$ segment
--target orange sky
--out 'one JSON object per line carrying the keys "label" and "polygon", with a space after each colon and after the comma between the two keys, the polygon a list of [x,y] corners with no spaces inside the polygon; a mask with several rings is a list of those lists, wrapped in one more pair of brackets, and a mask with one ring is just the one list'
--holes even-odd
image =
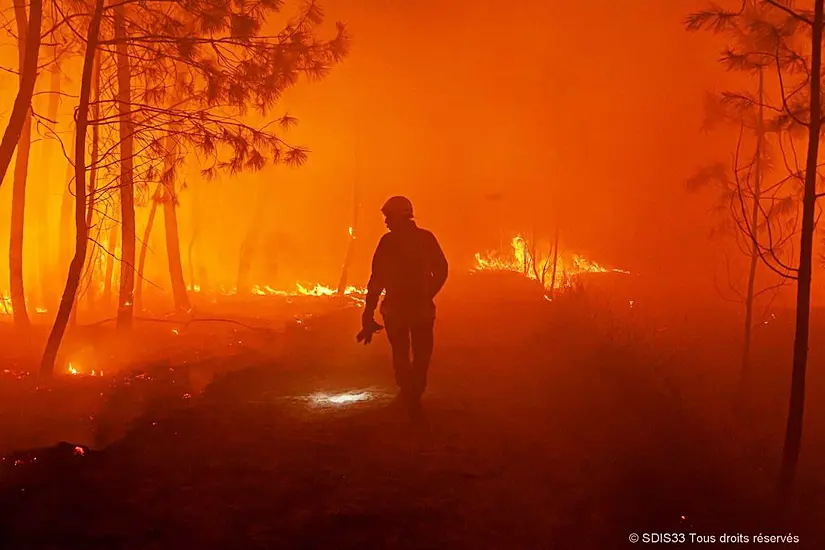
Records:
{"label": "orange sky", "polygon": [[[708,234],[707,200],[686,194],[683,181],[699,166],[719,156],[713,151],[728,148],[723,138],[700,133],[704,92],[717,87],[724,71],[716,64],[720,45],[703,36],[686,34],[680,22],[697,2],[645,0],[519,3],[517,10],[509,3],[486,0],[462,5],[431,0],[408,3],[368,0],[326,2],[329,18],[346,20],[354,37],[352,56],[322,84],[292,90],[287,102],[302,122],[296,131],[314,150],[307,169],[284,177],[302,183],[282,198],[295,222],[311,231],[315,209],[328,227],[324,252],[340,256],[331,225],[348,226],[348,201],[360,151],[360,177],[366,189],[366,243],[372,246],[382,230],[378,206],[387,195],[404,192],[415,201],[421,223],[435,229],[457,265],[471,261],[474,250],[496,245],[500,228],[508,234],[529,228],[532,220],[550,234],[559,210],[566,245],[600,261],[641,271],[692,269],[702,262]],[[487,193],[504,193],[500,203],[484,200]]]}

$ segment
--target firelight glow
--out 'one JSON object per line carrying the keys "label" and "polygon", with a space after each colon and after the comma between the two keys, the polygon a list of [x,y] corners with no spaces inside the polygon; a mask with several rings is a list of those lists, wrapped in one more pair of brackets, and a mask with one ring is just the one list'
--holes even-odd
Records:
{"label": "firelight glow", "polygon": [[309,397],[310,402],[316,406],[327,406],[348,405],[354,403],[366,401],[373,399],[373,394],[368,391],[361,391],[359,392],[349,392],[334,394],[320,392],[313,394]]}
{"label": "firelight glow", "polygon": [[531,279],[539,281],[549,290],[558,290],[571,286],[573,279],[578,276],[585,273],[611,273],[630,274],[624,269],[609,269],[597,263],[592,262],[577,254],[573,254],[570,259],[565,259],[563,253],[556,256],[551,252],[545,255],[535,249],[531,250],[527,240],[518,234],[510,241],[511,251],[507,252],[497,251],[484,254],[476,253],[475,257],[476,263],[474,271],[507,271],[518,272]]}

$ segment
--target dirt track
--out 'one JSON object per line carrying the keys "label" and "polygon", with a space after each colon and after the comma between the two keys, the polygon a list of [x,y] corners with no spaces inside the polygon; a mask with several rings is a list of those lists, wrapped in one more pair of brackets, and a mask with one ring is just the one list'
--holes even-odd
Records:
{"label": "dirt track", "polygon": [[[607,549],[632,547],[626,540],[630,532],[786,534],[790,528],[802,538],[797,548],[822,548],[825,540],[821,491],[806,490],[799,512],[786,524],[761,504],[772,456],[741,462],[747,446],[730,444],[728,433],[696,415],[644,361],[649,358],[616,342],[607,343],[574,323],[558,323],[523,312],[461,313],[443,308],[424,424],[413,426],[402,415],[385,407],[392,388],[384,339],[366,350],[352,341],[358,313],[339,314],[297,334],[278,361],[260,353],[236,356],[231,373],[217,377],[202,395],[163,410],[150,410],[127,436],[101,451],[63,461],[65,470],[43,469],[7,481],[2,500],[4,548],[142,548],[268,548],[510,548]],[[314,409],[295,398],[321,391],[360,391],[368,387],[376,399],[337,409]],[[805,486],[816,488],[808,471]]]}

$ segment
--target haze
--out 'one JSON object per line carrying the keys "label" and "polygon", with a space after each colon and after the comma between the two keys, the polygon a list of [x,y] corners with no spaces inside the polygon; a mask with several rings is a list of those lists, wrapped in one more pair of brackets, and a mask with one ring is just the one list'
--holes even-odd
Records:
{"label": "haze", "polygon": [[[328,21],[345,20],[353,36],[352,54],[321,83],[302,84],[289,91],[279,110],[300,119],[287,140],[311,148],[310,160],[302,169],[268,168],[264,172],[200,186],[198,174],[189,175],[189,185],[216,202],[215,222],[204,229],[209,248],[211,279],[233,286],[238,250],[250,201],[256,201],[259,182],[267,182],[266,231],[288,235],[289,260],[276,272],[262,271],[260,284],[288,285],[295,279],[333,283],[337,277],[351,219],[352,187],[356,180],[362,185],[362,212],[352,280],[365,282],[372,245],[384,230],[378,207],[389,194],[407,194],[415,203],[420,222],[438,233],[457,269],[472,269],[474,253],[500,247],[518,233],[534,232],[548,240],[558,222],[566,248],[606,266],[629,270],[671,290],[689,284],[693,291],[714,300],[712,263],[719,255],[707,238],[714,219],[707,213],[714,199],[685,192],[685,180],[701,167],[718,160],[728,161],[735,138],[729,131],[701,132],[705,92],[720,90],[730,78],[716,61],[722,42],[682,31],[683,15],[701,3],[685,1],[526,2],[515,6],[485,0],[467,8],[455,2],[329,2],[325,6]],[[152,282],[163,287],[164,255],[150,252],[146,268]],[[181,242],[190,240],[192,197],[181,196]],[[54,185],[51,212],[60,212],[60,184]],[[0,191],[3,213],[9,210],[11,186]],[[51,174],[63,174],[65,160],[49,160]],[[60,111],[67,117],[75,104],[65,98]],[[6,74],[4,89],[13,94],[13,76]],[[6,59],[14,55],[14,45],[5,45]],[[274,235],[260,246],[273,248]],[[31,263],[26,264],[27,278],[33,278]],[[33,254],[32,239],[27,239],[27,251]],[[145,221],[145,207],[137,215]]]}
{"label": "haze", "polygon": [[317,0],[246,0],[6,0],[0,13],[0,128],[0,400],[0,547],[27,549],[396,548],[614,550],[628,544],[788,544],[804,550],[825,549],[825,346],[825,259],[821,229],[825,0],[719,0],[720,9],[700,0],[415,0]]}

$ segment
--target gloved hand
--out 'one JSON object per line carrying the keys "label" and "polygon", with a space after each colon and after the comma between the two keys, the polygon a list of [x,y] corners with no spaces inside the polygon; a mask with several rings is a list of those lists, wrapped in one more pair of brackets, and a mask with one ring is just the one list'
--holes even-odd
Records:
{"label": "gloved hand", "polygon": [[357,335],[355,340],[359,343],[363,342],[366,345],[370,344],[374,334],[381,331],[384,327],[376,322],[373,316],[365,313],[362,319],[362,330]]}

